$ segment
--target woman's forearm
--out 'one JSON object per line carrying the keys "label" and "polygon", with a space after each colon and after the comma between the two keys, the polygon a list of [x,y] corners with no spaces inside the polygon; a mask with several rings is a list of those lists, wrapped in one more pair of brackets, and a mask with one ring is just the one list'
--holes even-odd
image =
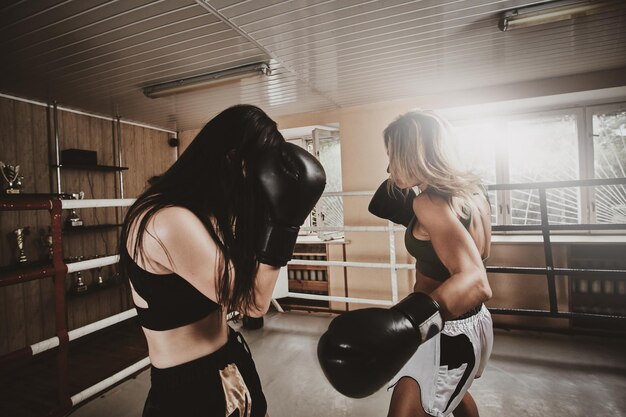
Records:
{"label": "woman's forearm", "polygon": [[491,289],[487,280],[484,270],[477,269],[470,271],[465,271],[454,274],[430,294],[433,299],[439,303],[442,316],[445,320],[453,319],[461,315],[480,304],[490,299],[492,295]]}
{"label": "woman's forearm", "polygon": [[255,293],[255,297],[256,309],[252,305],[249,310],[250,311],[245,312],[247,316],[256,317],[264,315],[268,310],[270,305],[273,292],[279,275],[280,267],[278,267],[260,263],[257,271]]}

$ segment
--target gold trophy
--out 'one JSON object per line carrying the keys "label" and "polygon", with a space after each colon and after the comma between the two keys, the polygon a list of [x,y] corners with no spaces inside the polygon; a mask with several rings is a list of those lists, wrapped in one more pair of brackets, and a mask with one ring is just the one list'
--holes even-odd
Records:
{"label": "gold trophy", "polygon": [[[84,282],[82,276],[82,271],[78,271],[74,273],[75,277],[75,283],[74,281],[73,291],[78,294],[87,291],[88,287]],[[80,261],[84,260],[84,256],[78,256],[69,258],[73,261]]]}
{"label": "gold trophy", "polygon": [[[67,227],[79,227],[83,226],[83,221],[77,213],[75,209],[71,209],[70,215],[66,218],[65,222]],[[84,192],[80,191],[79,193],[72,193],[71,196],[72,199],[80,200],[84,199]]]}
{"label": "gold trophy", "polygon": [[0,172],[5,181],[7,182],[8,186],[4,191],[5,194],[17,194],[21,193],[21,191],[23,176],[19,175],[20,165],[13,166],[4,164],[1,160],[0,162]]}
{"label": "gold trophy", "polygon": [[[99,266],[101,267],[96,267],[95,269],[97,277],[96,280],[96,285],[99,286],[103,286],[105,283],[105,281],[103,277],[102,276],[101,272],[103,268],[103,267]],[[95,258],[99,258],[102,256],[100,255],[95,255]]]}
{"label": "gold trophy", "polygon": [[17,251],[17,259],[19,263],[24,263],[28,261],[24,249],[24,239],[25,235],[29,233],[29,227],[22,228],[18,228],[13,231],[16,237]]}
{"label": "gold trophy", "polygon": [[45,230],[41,229],[41,243],[43,250],[43,254],[44,258],[49,260],[53,260],[53,241],[52,228],[48,225],[47,235]]}

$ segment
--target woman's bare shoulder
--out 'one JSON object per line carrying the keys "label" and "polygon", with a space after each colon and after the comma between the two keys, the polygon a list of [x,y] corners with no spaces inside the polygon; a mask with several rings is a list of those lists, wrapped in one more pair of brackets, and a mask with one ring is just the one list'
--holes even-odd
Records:
{"label": "woman's bare shoulder", "polygon": [[171,206],[160,209],[155,213],[147,224],[147,231],[155,233],[164,238],[187,234],[195,230],[199,227],[204,228],[203,224],[199,218],[190,210],[186,208],[178,206]]}
{"label": "woman's bare shoulder", "polygon": [[414,198],[413,203],[413,209],[416,214],[427,214],[431,212],[437,212],[449,206],[447,200],[442,196],[435,193],[426,192],[422,192]]}
{"label": "woman's bare shoulder", "polygon": [[158,210],[147,223],[144,240],[147,244],[148,250],[153,254],[155,258],[162,259],[164,247],[173,255],[185,255],[185,248],[203,247],[204,248],[213,248],[215,243],[208,232],[203,222],[190,210],[183,207],[173,206]]}

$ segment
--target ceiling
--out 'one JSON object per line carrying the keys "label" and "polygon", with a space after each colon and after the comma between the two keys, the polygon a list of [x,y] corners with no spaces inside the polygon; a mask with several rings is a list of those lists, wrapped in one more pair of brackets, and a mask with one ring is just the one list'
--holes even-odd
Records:
{"label": "ceiling", "polygon": [[[507,32],[497,30],[498,14],[505,10],[534,2],[530,0],[386,0],[374,1],[352,0],[251,0],[245,1],[223,0],[79,0],[3,0],[0,4],[0,53],[4,63],[0,68],[0,92],[60,105],[178,130],[197,128],[228,105],[243,103],[257,104],[273,116],[319,111],[409,97],[434,94],[619,68],[626,68],[626,1],[614,0],[614,9],[587,17]],[[261,61],[271,62],[272,76],[261,76],[197,92],[155,99],[144,97],[142,87],[149,85]]]}

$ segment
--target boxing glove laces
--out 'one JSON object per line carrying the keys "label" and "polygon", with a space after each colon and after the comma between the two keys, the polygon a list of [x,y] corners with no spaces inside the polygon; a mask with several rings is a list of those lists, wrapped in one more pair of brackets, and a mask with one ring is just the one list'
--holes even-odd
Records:
{"label": "boxing glove laces", "polygon": [[284,266],[291,259],[300,227],[313,208],[320,197],[325,187],[326,179],[325,171],[319,161],[307,151],[296,145],[285,142],[264,152],[259,156],[256,175],[259,185],[266,200],[269,216],[258,237],[257,244],[257,258],[260,262],[275,266]]}
{"label": "boxing glove laces", "polygon": [[391,380],[411,357],[422,343],[439,333],[444,326],[437,302],[424,293],[415,292],[411,294],[390,309],[376,308],[369,308],[347,312],[334,318],[318,343],[317,354],[322,369],[327,379],[336,390],[349,397],[362,398],[371,395]]}

